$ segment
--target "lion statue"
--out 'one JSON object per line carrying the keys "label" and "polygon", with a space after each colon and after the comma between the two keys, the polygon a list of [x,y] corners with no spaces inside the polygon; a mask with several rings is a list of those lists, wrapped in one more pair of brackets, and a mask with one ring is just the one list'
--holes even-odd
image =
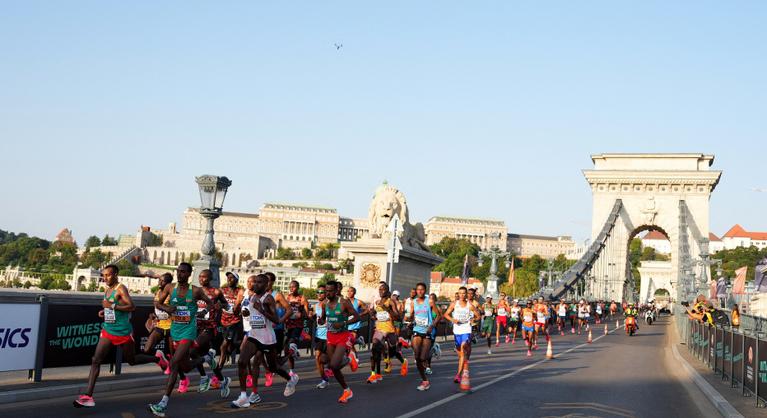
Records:
{"label": "lion statue", "polygon": [[376,191],[370,206],[368,217],[369,223],[369,233],[371,238],[385,238],[388,234],[386,229],[396,213],[398,216],[403,228],[398,235],[403,245],[429,251],[429,248],[424,244],[425,238],[424,226],[420,223],[412,225],[409,220],[409,214],[405,197],[398,189],[384,182]]}

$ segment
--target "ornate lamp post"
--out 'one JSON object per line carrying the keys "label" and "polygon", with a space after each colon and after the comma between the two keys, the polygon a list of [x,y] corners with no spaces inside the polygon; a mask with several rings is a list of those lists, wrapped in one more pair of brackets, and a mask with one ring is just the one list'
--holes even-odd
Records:
{"label": "ornate lamp post", "polygon": [[206,232],[201,249],[201,258],[193,263],[193,283],[197,285],[200,272],[206,268],[212,271],[211,286],[217,287],[220,285],[219,272],[219,262],[215,257],[214,224],[215,219],[221,215],[224,201],[228,188],[233,183],[226,177],[222,177],[210,175],[203,175],[195,178],[199,188],[201,203],[199,212],[207,221]]}
{"label": "ornate lamp post", "polygon": [[478,263],[481,267],[483,263],[482,257],[490,257],[491,259],[490,274],[487,279],[487,284],[485,292],[485,297],[491,297],[496,301],[498,298],[498,281],[499,279],[496,274],[497,272],[497,259],[502,257],[505,261],[508,268],[510,265],[509,258],[511,254],[505,251],[501,251],[497,246],[492,246],[488,251],[480,251],[478,255],[479,257]]}

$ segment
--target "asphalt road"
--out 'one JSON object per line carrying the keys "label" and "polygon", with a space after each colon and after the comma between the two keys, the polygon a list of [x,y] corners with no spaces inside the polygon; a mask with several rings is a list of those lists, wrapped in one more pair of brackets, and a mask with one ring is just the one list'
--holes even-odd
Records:
{"label": "asphalt road", "polygon": [[[404,378],[396,372],[385,376],[382,383],[371,385],[364,383],[369,373],[368,357],[363,355],[359,372],[346,374],[354,395],[348,406],[336,403],[342,391],[334,382],[325,390],[315,389],[318,378],[314,370],[299,368],[300,382],[294,395],[288,399],[282,396],[284,384],[278,377],[271,388],[259,388],[263,403],[246,410],[229,408],[229,403],[240,391],[235,386],[228,400],[220,399],[218,392],[175,394],[170,398],[168,417],[239,416],[307,416],[326,417],[353,414],[367,417],[426,416],[452,417],[501,416],[512,415],[528,417],[712,417],[710,406],[688,387],[682,385],[668,369],[666,332],[670,331],[668,318],[663,318],[655,325],[642,327],[637,335],[630,337],[617,330],[604,337],[604,325],[595,325],[593,329],[594,343],[587,344],[585,335],[558,335],[553,338],[555,360],[545,360],[545,344],[530,358],[526,357],[524,344],[493,346],[493,355],[488,355],[484,344],[475,345],[470,368],[472,392],[463,394],[452,380],[456,370],[456,358],[452,351],[452,341],[442,343],[443,357],[433,363],[432,388],[425,393],[415,390],[420,381],[411,358],[410,373]],[[97,405],[91,409],[74,409],[71,398],[46,398],[34,402],[0,405],[0,415],[11,417],[150,417],[146,404],[160,400],[162,387],[144,387],[100,394],[97,387],[94,395]],[[193,376],[193,389],[197,382]]]}

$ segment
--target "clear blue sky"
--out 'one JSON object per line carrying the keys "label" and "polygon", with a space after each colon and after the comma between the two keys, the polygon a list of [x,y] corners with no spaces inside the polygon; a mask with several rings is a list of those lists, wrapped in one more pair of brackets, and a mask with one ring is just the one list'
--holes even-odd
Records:
{"label": "clear blue sky", "polygon": [[365,216],[372,191],[385,178],[406,194],[415,221],[439,214],[502,218],[512,232],[589,236],[591,194],[579,170],[591,167],[590,154],[602,152],[702,152],[716,154],[715,168],[725,171],[712,200],[712,230],[719,235],[736,222],[751,230],[767,230],[767,194],[750,191],[751,187],[767,188],[767,53],[767,1],[509,2],[201,2],[5,1],[0,6],[0,143],[4,176],[0,228],[52,238],[61,227],[70,227],[81,244],[91,234],[134,232],[142,224],[161,226],[179,218],[185,207],[199,204],[194,175],[205,173],[228,175],[234,182],[224,209],[254,213],[264,201],[284,201],[337,207],[343,216]]}

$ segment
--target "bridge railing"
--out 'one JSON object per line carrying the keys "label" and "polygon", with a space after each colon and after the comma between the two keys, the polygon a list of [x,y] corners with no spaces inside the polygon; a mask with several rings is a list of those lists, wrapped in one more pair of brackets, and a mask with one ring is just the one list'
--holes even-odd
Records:
{"label": "bridge railing", "polygon": [[681,322],[682,327],[678,328],[690,354],[696,359],[720,376],[723,382],[727,382],[732,389],[741,391],[742,396],[754,398],[757,407],[767,405],[767,339],[765,333],[758,331],[742,321],[740,327],[713,325],[690,319],[681,313],[677,313],[678,326]]}

